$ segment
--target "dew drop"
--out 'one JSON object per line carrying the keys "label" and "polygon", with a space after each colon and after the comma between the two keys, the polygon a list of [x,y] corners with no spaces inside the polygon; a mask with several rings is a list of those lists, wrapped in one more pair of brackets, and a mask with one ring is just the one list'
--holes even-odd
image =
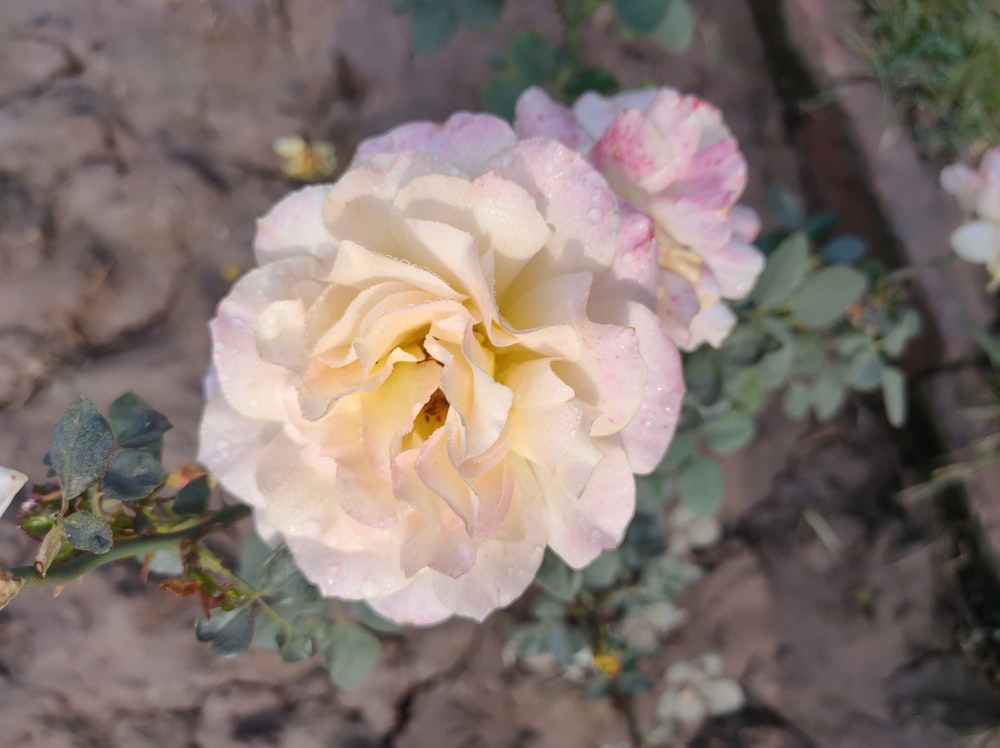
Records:
{"label": "dew drop", "polygon": [[587,212],[586,217],[588,221],[593,224],[600,222],[603,217],[603,213],[599,209],[593,208]]}
{"label": "dew drop", "polygon": [[303,530],[304,535],[311,538],[317,538],[321,533],[321,526],[316,520],[309,520],[304,523]]}
{"label": "dew drop", "polygon": [[591,530],[589,535],[591,542],[598,543],[601,539],[601,533],[597,530]]}
{"label": "dew drop", "polygon": [[236,328],[244,328],[245,324],[244,320],[240,318],[233,318],[231,322],[232,326]]}

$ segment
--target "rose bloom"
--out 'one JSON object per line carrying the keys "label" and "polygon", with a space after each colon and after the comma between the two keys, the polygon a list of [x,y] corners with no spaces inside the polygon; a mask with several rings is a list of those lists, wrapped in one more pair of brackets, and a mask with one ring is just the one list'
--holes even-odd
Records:
{"label": "rose bloom", "polygon": [[2,467],[0,467],[0,518],[6,512],[16,495],[28,480],[28,476],[18,471]]}
{"label": "rose bloom", "polygon": [[746,185],[747,166],[734,137],[724,124],[719,111],[704,101],[668,88],[633,91],[608,98],[592,93],[584,94],[571,110],[554,102],[541,88],[529,88],[518,100],[515,128],[521,137],[544,136],[555,138],[586,155],[629,208],[653,219],[661,269],[657,309],[675,343],[689,351],[706,342],[718,348],[737,321],[724,299],[742,299],[749,293],[764,265],[763,257],[751,244],[761,225],[754,211],[735,204]]}
{"label": "rose bloom", "polygon": [[440,124],[412,123],[361,144],[350,169],[333,185],[309,187],[282,200],[259,223],[254,247],[259,266],[236,283],[211,322],[214,368],[201,427],[200,459],[229,491],[253,506],[261,534],[284,537],[304,574],[328,596],[367,600],[378,612],[398,622],[430,624],[455,614],[480,619],[517,598],[533,580],[547,545],[576,568],[619,543],[634,510],[634,474],[652,471],[671,439],[683,393],[679,357],[653,310],[656,276],[651,224],[639,215],[620,221],[616,198],[603,178],[578,154],[551,139],[519,140],[508,124],[491,116],[461,113]]}
{"label": "rose bloom", "polygon": [[974,218],[951,233],[950,242],[956,254],[967,261],[985,265],[990,275],[990,291],[1000,287],[1000,146],[987,152],[983,157],[978,170],[974,170],[963,164],[954,164],[942,170],[940,177],[942,187],[957,198],[964,211]]}

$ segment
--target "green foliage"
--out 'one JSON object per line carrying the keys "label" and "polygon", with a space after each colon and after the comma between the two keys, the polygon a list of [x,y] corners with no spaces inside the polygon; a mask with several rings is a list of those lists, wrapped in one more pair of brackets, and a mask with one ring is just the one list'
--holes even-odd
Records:
{"label": "green foliage", "polygon": [[724,479],[721,468],[716,460],[706,455],[698,455],[688,462],[679,472],[677,490],[682,502],[698,516],[708,516],[714,514],[721,506],[724,495]]}
{"label": "green foliage", "polygon": [[388,0],[390,9],[397,14],[410,13],[410,40],[416,54],[427,54],[437,51],[446,45],[459,24],[478,30],[488,29],[498,21],[503,12],[504,0]]}
{"label": "green foliage", "polygon": [[377,637],[357,624],[349,622],[337,622],[330,630],[329,643],[323,653],[323,663],[335,685],[345,690],[352,690],[361,685],[375,667],[380,656],[381,646]]}
{"label": "green foliage", "polygon": [[52,466],[60,480],[63,494],[68,501],[74,499],[99,480],[107,468],[114,448],[114,439],[111,428],[90,400],[82,398],[70,406],[54,427],[51,440],[49,453]]}
{"label": "green foliage", "polygon": [[113,537],[110,525],[87,510],[81,510],[70,515],[64,520],[63,525],[68,543],[75,549],[96,554],[103,554],[109,551],[113,543]]}
{"label": "green foliage", "polygon": [[622,26],[632,32],[640,34],[648,33],[662,22],[672,1],[670,0],[611,0],[617,16]]}
{"label": "green foliage", "polygon": [[155,457],[143,449],[133,448],[121,448],[114,452],[102,481],[103,492],[108,498],[131,502],[147,497],[163,483],[166,477],[163,467]]}
{"label": "green foliage", "polygon": [[179,515],[186,516],[198,515],[206,511],[211,494],[211,488],[209,476],[203,475],[191,481],[179,490],[174,499],[172,507],[173,511]]}
{"label": "green foliage", "polygon": [[195,633],[199,641],[210,643],[213,652],[222,657],[233,657],[247,650],[253,640],[254,624],[250,605],[245,605],[232,610],[216,612],[211,618],[201,617],[196,624]]}
{"label": "green foliage", "polygon": [[860,0],[874,44],[868,52],[875,73],[889,90],[915,134],[918,147],[926,158],[942,165],[969,150],[981,150],[988,144],[1000,142],[1000,88],[996,84],[996,72],[1000,67],[1000,6],[993,0],[958,0],[951,2],[936,0]]}
{"label": "green foliage", "polygon": [[114,434],[116,443],[119,447],[147,449],[157,460],[162,456],[162,436],[171,428],[170,421],[131,391],[117,398],[108,408],[108,421]]}

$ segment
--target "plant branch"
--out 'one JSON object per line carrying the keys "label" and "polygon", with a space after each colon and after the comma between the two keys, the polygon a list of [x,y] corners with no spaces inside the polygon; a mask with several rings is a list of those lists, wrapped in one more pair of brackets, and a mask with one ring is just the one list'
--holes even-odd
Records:
{"label": "plant branch", "polygon": [[23,587],[43,587],[64,585],[87,572],[114,561],[135,556],[141,556],[161,550],[167,550],[181,540],[196,540],[248,517],[252,511],[246,505],[234,505],[218,511],[202,522],[183,530],[137,538],[118,542],[106,553],[101,555],[89,554],[78,557],[52,568],[43,577],[32,565],[10,569],[9,573],[23,582]]}

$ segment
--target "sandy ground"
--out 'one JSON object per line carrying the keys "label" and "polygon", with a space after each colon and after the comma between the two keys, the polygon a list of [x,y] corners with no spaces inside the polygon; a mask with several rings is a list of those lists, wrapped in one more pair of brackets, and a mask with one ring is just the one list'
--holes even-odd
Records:
{"label": "sandy ground", "polygon": [[[376,0],[36,0],[0,4],[0,405],[0,462],[40,474],[51,426],[68,403],[83,393],[103,406],[130,387],[169,416],[177,428],[168,436],[167,463],[194,456],[202,374],[210,357],[206,322],[226,288],[222,266],[249,267],[253,220],[288,189],[270,146],[274,136],[298,133],[332,140],[345,161],[357,141],[408,119],[441,119],[455,109],[477,108],[478,89],[491,73],[483,58],[526,24],[552,35],[555,21],[545,3],[509,0],[503,23],[488,36],[462,30],[440,54],[414,60],[408,50],[406,25]],[[708,576],[683,601],[692,618],[650,670],[715,647],[749,694],[749,709],[707,725],[692,746],[890,748],[935,748],[955,744],[958,733],[1000,716],[998,698],[959,652],[955,636],[957,599],[948,569],[948,546],[932,516],[905,516],[891,500],[905,465],[891,434],[877,417],[861,406],[821,432],[793,426],[772,413],[750,453],[730,462],[725,542],[700,558]],[[27,592],[0,616],[0,748],[112,747],[211,748],[240,745],[315,747],[587,746],[624,738],[622,721],[602,702],[588,702],[558,680],[501,668],[505,615],[495,615],[485,626],[453,623],[391,641],[376,674],[358,693],[336,693],[316,665],[285,665],[266,652],[219,661],[196,642],[189,628],[197,609],[135,581],[134,570],[118,566],[90,575],[54,601],[44,592]],[[702,0],[699,42],[683,57],[669,57],[644,42],[620,42],[612,28],[595,28],[586,39],[589,51],[630,85],[653,80],[697,93],[722,106],[752,165],[748,201],[759,208],[769,181],[797,190],[800,174],[743,0]],[[31,549],[9,519],[0,524],[0,565],[14,565],[30,558]],[[821,512],[841,539],[843,551],[832,554],[800,520],[806,506]]]}

